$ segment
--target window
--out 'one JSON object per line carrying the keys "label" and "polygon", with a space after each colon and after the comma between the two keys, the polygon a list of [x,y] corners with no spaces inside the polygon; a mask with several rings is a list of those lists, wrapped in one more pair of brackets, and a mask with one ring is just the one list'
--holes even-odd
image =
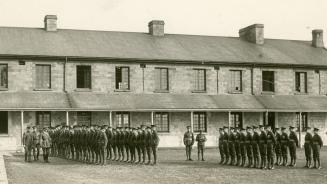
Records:
{"label": "window", "polygon": [[91,66],[77,66],[77,88],[84,88],[91,89]]}
{"label": "window", "polygon": [[266,92],[273,92],[275,91],[274,86],[274,71],[262,71],[262,90]]}
{"label": "window", "polygon": [[194,90],[197,91],[206,91],[206,70],[204,69],[194,69]]}
{"label": "window", "polygon": [[241,112],[231,112],[230,122],[232,127],[237,128],[241,128],[243,127],[242,114]]}
{"label": "window", "polygon": [[117,126],[126,127],[130,127],[130,114],[127,112],[117,112],[116,115],[116,124]]}
{"label": "window", "polygon": [[91,112],[82,112],[78,111],[77,114],[77,124],[80,125],[90,126],[91,124]]}
{"label": "window", "polygon": [[116,89],[123,90],[129,90],[130,88],[130,86],[129,81],[130,83],[129,76],[129,67],[116,67]]}
{"label": "window", "polygon": [[232,70],[230,71],[231,73],[231,85],[230,83],[231,91],[229,92],[242,92],[242,71],[240,70]]}
{"label": "window", "polygon": [[6,64],[0,64],[0,88],[8,88],[8,65]]}
{"label": "window", "polygon": [[169,89],[169,83],[168,68],[156,68],[155,71],[155,90],[158,91],[168,91]]}
{"label": "window", "polygon": [[160,132],[169,132],[169,114],[166,112],[156,112],[155,115],[154,119],[156,127],[157,127],[157,131]]}
{"label": "window", "polygon": [[39,89],[51,89],[51,65],[36,65],[36,88]]}
{"label": "window", "polygon": [[37,125],[43,128],[44,127],[50,127],[51,125],[51,113],[47,111],[42,111],[44,112],[36,112],[36,125]]}
{"label": "window", "polygon": [[0,134],[8,134],[8,112],[6,111],[0,111]]}
{"label": "window", "polygon": [[204,112],[194,112],[193,117],[194,118],[193,121],[193,131],[195,132],[199,132],[201,130],[204,132],[208,131],[207,130],[207,120],[206,113]]}
{"label": "window", "polygon": [[[303,132],[307,130],[308,126],[308,113],[304,112],[302,113],[301,114],[301,122],[302,120],[301,125],[301,129]],[[299,126],[300,118],[300,113],[296,113],[297,118],[297,122],[298,132],[300,129],[300,124]]]}
{"label": "window", "polygon": [[306,93],[307,91],[307,73],[305,72],[296,72],[295,75],[295,90],[300,93]]}

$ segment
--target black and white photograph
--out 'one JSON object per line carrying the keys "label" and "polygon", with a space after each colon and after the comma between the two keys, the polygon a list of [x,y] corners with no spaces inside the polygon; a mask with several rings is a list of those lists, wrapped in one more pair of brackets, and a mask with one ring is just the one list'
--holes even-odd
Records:
{"label": "black and white photograph", "polygon": [[0,184],[322,184],[327,182],[327,0],[107,0],[0,0]]}

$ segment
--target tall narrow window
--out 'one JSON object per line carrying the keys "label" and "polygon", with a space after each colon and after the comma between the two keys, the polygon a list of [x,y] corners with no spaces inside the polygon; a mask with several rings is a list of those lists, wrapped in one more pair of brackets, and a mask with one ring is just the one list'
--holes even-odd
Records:
{"label": "tall narrow window", "polygon": [[240,70],[232,70],[230,71],[231,75],[231,79],[230,77],[231,84],[230,85],[232,94],[234,92],[242,92],[242,71]]}
{"label": "tall narrow window", "polygon": [[116,89],[123,90],[129,90],[130,88],[129,70],[129,67],[116,67]]}
{"label": "tall narrow window", "polygon": [[39,89],[51,89],[51,65],[36,65],[36,88]]}
{"label": "tall narrow window", "polygon": [[117,126],[126,127],[130,127],[130,114],[127,112],[117,112],[115,116],[116,116],[116,124]]}
{"label": "tall narrow window", "polygon": [[8,65],[6,64],[0,64],[0,88],[8,88]]}
{"label": "tall narrow window", "polygon": [[307,73],[305,72],[296,72],[295,75],[295,88],[296,88],[295,90],[300,93],[307,93]]}
{"label": "tall narrow window", "polygon": [[156,68],[155,71],[155,90],[158,91],[168,91],[169,89],[169,83],[168,68]]}
{"label": "tall narrow window", "polygon": [[301,115],[301,124],[300,122],[300,113],[296,113],[297,118],[297,122],[298,132],[300,129],[300,125],[301,125],[301,129],[303,132],[307,130],[308,126],[308,113],[306,112],[302,112]]}
{"label": "tall narrow window", "polygon": [[231,126],[232,126],[236,128],[241,128],[243,127],[242,114],[241,112],[231,112],[231,118],[230,116]]}
{"label": "tall narrow window", "polygon": [[8,134],[8,112],[6,111],[0,111],[0,134]]}
{"label": "tall narrow window", "polygon": [[204,132],[208,131],[207,130],[207,117],[205,112],[194,112],[193,115],[193,131],[195,132],[199,132],[201,130]]}
{"label": "tall narrow window", "polygon": [[274,71],[262,71],[262,91],[267,92],[273,92],[275,91],[274,84]]}
{"label": "tall narrow window", "polygon": [[44,127],[50,127],[51,125],[51,112],[47,111],[40,111],[36,112],[36,125],[40,126],[41,128]]}
{"label": "tall narrow window", "polygon": [[156,112],[154,116],[155,116],[154,118],[155,124],[157,128],[157,131],[160,132],[169,132],[169,114],[166,112]]}
{"label": "tall narrow window", "polygon": [[206,70],[204,69],[194,69],[194,91],[206,91]]}
{"label": "tall narrow window", "polygon": [[77,114],[77,121],[78,125],[83,125],[90,126],[91,124],[91,112],[84,112],[78,111]]}
{"label": "tall narrow window", "polygon": [[86,88],[91,89],[91,66],[87,66],[81,65],[79,66],[77,66],[77,88]]}

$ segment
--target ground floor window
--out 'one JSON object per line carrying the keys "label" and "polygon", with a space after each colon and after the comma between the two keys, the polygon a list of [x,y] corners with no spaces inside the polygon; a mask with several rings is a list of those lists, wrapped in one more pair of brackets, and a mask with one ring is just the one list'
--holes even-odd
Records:
{"label": "ground floor window", "polygon": [[[302,114],[301,112],[301,129],[303,132],[307,130],[308,126],[308,114],[307,112],[303,112]],[[297,122],[298,132],[300,129],[300,122],[299,124],[300,120],[300,113],[296,113],[297,118]]]}
{"label": "ground floor window", "polygon": [[8,134],[8,112],[6,111],[0,111],[0,134]]}
{"label": "ground floor window", "polygon": [[155,124],[157,128],[157,131],[160,132],[169,132],[169,114],[166,112],[156,112],[154,116],[155,116],[154,118]]}
{"label": "ground floor window", "polygon": [[115,121],[116,119],[116,125],[122,127],[130,127],[130,113],[128,112],[117,112],[115,116],[116,116]]}
{"label": "ground floor window", "polygon": [[81,111],[77,112],[77,124],[80,125],[90,126],[91,124],[91,112],[79,112]]}
{"label": "ground floor window", "polygon": [[193,115],[193,131],[195,132],[199,132],[201,130],[204,132],[208,131],[207,130],[207,116],[205,112],[194,112]]}
{"label": "ground floor window", "polygon": [[36,112],[36,125],[42,128],[45,127],[50,127],[51,125],[51,112],[47,111],[38,111],[40,112]]}
{"label": "ground floor window", "polygon": [[240,112],[231,112],[230,122],[232,127],[237,128],[242,128],[243,126],[243,122],[242,113]]}

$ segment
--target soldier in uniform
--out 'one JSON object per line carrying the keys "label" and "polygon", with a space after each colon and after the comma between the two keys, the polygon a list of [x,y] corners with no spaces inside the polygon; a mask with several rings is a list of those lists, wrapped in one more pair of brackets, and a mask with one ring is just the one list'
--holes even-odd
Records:
{"label": "soldier in uniform", "polygon": [[146,127],[145,125],[141,125],[141,133],[139,139],[140,137],[140,142],[142,154],[142,164],[145,164],[146,154],[146,137],[147,133],[146,131]]}
{"label": "soldier in uniform", "polygon": [[39,131],[38,131],[36,126],[33,126],[33,133],[32,131],[33,139],[33,145],[32,149],[34,160],[35,161],[39,160],[38,157],[39,159],[40,147],[40,135]]}
{"label": "soldier in uniform", "polygon": [[152,139],[151,134],[151,128],[148,126],[146,130],[146,138],[145,136],[146,149],[148,160],[147,164],[148,166],[151,162],[151,137]]}
{"label": "soldier in uniform", "polygon": [[223,164],[225,160],[225,157],[223,149],[223,138],[224,132],[222,128],[219,128],[219,146],[218,144],[220,154],[221,160],[219,164]]}
{"label": "soldier in uniform", "polygon": [[274,163],[275,165],[274,158],[274,148],[276,144],[276,139],[274,133],[272,131],[271,126],[267,126],[266,128],[267,132],[267,155],[268,169],[272,169],[273,171],[274,167]]}
{"label": "soldier in uniform", "polygon": [[294,167],[296,166],[296,147],[300,146],[298,144],[298,139],[296,133],[294,131],[295,128],[292,126],[289,127],[290,132],[289,139],[289,147],[291,162],[289,165],[289,166]]}
{"label": "soldier in uniform", "polygon": [[31,152],[33,144],[33,135],[30,131],[30,127],[28,126],[26,131],[23,135],[23,144],[25,151],[25,162],[31,162]]}
{"label": "soldier in uniform", "polygon": [[117,132],[115,128],[114,128],[112,132],[112,141],[113,157],[110,159],[113,161],[117,160],[118,156],[117,158],[117,152],[118,148],[117,143]]}
{"label": "soldier in uniform", "polygon": [[156,165],[157,163],[157,155],[158,145],[160,140],[158,134],[156,130],[156,126],[155,125],[151,125],[151,131],[152,129],[151,136],[152,134],[151,143],[151,149],[153,154],[154,160],[153,164]]}
{"label": "soldier in uniform", "polygon": [[40,141],[43,152],[43,156],[44,162],[49,163],[49,158],[48,160],[49,155],[49,151],[51,146],[51,138],[49,134],[48,133],[48,129],[44,128],[42,132],[40,137],[41,137]]}
{"label": "soldier in uniform", "polygon": [[281,133],[280,128],[276,128],[275,131],[276,129],[276,135],[275,133],[276,141],[275,151],[276,155],[276,161],[275,165],[279,165],[277,166],[281,165],[282,158],[281,145]]}
{"label": "soldier in uniform", "polygon": [[191,155],[192,149],[193,143],[194,145],[194,136],[192,132],[191,131],[191,127],[189,126],[187,126],[187,130],[184,134],[184,136],[183,141],[186,148],[186,155],[187,159],[185,160],[190,161],[192,161]]}
{"label": "soldier in uniform", "polygon": [[228,145],[229,133],[228,135],[229,128],[225,126],[223,128],[224,131],[223,136],[223,147],[225,158],[225,162],[223,164],[225,165],[229,163],[229,157],[230,157]]}
{"label": "soldier in uniform", "polygon": [[243,128],[241,128],[240,140],[241,160],[242,158],[241,165],[243,167],[245,167],[246,159],[246,155],[247,151],[246,146],[246,134],[247,136],[245,129]]}
{"label": "soldier in uniform", "polygon": [[136,128],[132,128],[132,130],[130,136],[130,147],[131,159],[131,163],[135,163],[136,161],[136,145],[137,133]]}
{"label": "soldier in uniform", "polygon": [[313,137],[311,133],[311,128],[309,127],[307,127],[306,131],[304,147],[306,160],[306,165],[303,167],[309,168],[311,167],[312,157],[312,150],[311,152],[312,148],[312,137]]}
{"label": "soldier in uniform", "polygon": [[112,146],[113,148],[112,144],[113,134],[112,128],[110,125],[106,130],[106,135],[108,140],[107,149],[106,147],[107,152],[106,159],[111,160],[113,156],[112,149],[113,151]]}
{"label": "soldier in uniform", "polygon": [[231,126],[230,131],[228,138],[228,146],[230,159],[230,163],[228,164],[233,165],[235,164],[235,161],[236,153],[234,144],[235,142],[234,128],[232,127]]}
{"label": "soldier in uniform", "polygon": [[102,126],[101,131],[99,131],[98,142],[100,154],[99,153],[100,159],[100,163],[102,166],[106,165],[106,161],[105,152],[107,148],[108,138],[107,140],[106,129],[107,125],[103,125],[105,126]]}
{"label": "soldier in uniform", "polygon": [[125,162],[129,162],[130,156],[129,144],[129,140],[130,132],[129,127],[125,127],[124,136],[124,145],[126,154],[126,158]]}
{"label": "soldier in uniform", "polygon": [[202,161],[206,161],[204,159],[204,155],[205,143],[207,140],[206,136],[203,133],[201,129],[200,132],[196,137],[198,152],[198,160],[200,160],[200,153],[201,155]]}
{"label": "soldier in uniform", "polygon": [[247,128],[246,141],[245,140],[246,144],[246,148],[247,152],[248,163],[247,167],[250,167],[248,168],[252,167],[253,163],[253,153],[252,140],[253,138],[252,127],[248,126]]}
{"label": "soldier in uniform", "polygon": [[254,163],[253,164],[253,168],[258,168],[259,166],[259,158],[260,154],[259,149],[259,130],[257,126],[253,126],[253,130],[252,143],[253,155],[253,159]]}
{"label": "soldier in uniform", "polygon": [[288,135],[286,132],[286,128],[285,127],[281,127],[281,131],[282,131],[280,139],[281,145],[281,149],[283,161],[283,164],[281,165],[285,166],[287,165],[288,159],[288,144],[289,140]]}
{"label": "soldier in uniform", "polygon": [[267,135],[266,133],[263,125],[259,125],[260,130],[261,132],[259,138],[259,146],[261,158],[261,167],[259,168],[263,169],[266,169],[267,167],[266,168],[267,160]]}
{"label": "soldier in uniform", "polygon": [[142,156],[143,149],[142,147],[143,147],[142,137],[142,133],[143,133],[141,128],[140,126],[137,130],[137,141],[136,139],[137,145],[136,143],[138,155],[138,159],[137,163],[142,163],[143,154]]}
{"label": "soldier in uniform", "polygon": [[318,133],[319,129],[318,128],[314,128],[314,134],[312,138],[312,144],[313,156],[314,164],[314,168],[319,169],[321,169],[320,152],[321,147],[323,146],[323,142],[319,134]]}
{"label": "soldier in uniform", "polygon": [[237,162],[235,165],[240,166],[241,162],[241,157],[240,142],[240,130],[239,128],[235,128],[234,131],[234,144],[236,156]]}

